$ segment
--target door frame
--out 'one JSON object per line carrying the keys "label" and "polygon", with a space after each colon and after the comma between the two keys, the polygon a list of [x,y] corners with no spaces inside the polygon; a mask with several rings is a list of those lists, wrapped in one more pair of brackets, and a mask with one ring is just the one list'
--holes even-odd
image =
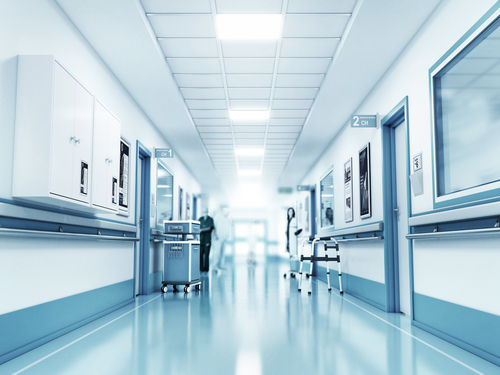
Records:
{"label": "door frame", "polygon": [[[398,235],[398,227],[394,209],[397,208],[396,179],[396,170],[395,145],[394,140],[396,127],[405,122],[406,171],[407,181],[406,197],[407,207],[407,224],[411,213],[411,197],[409,175],[410,177],[409,136],[409,127],[408,96],[405,96],[381,121],[382,134],[383,182],[384,232],[384,258],[385,268],[386,302],[387,311],[400,313],[399,282],[399,276]],[[413,254],[412,241],[408,240],[409,261],[410,295],[410,311],[411,319],[413,319]],[[408,223],[407,230],[408,234],[410,229]]]}
{"label": "door frame", "polygon": [[[141,202],[143,222],[137,222],[138,215],[136,213],[136,224],[140,240],[135,250],[139,252],[139,275],[135,275],[135,271],[136,267],[135,263],[136,255],[134,258],[134,279],[139,276],[139,295],[148,295],[149,271],[149,263],[150,253],[149,249],[150,235],[150,217],[151,175],[151,153],[141,142],[137,141],[136,170],[136,207],[138,207],[139,198]],[[139,163],[144,163],[142,167],[142,175],[138,177],[138,167]],[[139,197],[137,193],[139,191],[138,184],[142,184],[141,192],[141,196]],[[139,218],[141,215],[139,212]]]}

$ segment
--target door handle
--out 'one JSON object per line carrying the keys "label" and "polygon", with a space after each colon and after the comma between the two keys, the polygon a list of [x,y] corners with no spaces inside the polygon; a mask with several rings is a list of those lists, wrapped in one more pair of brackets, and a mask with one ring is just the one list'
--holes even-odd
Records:
{"label": "door handle", "polygon": [[395,208],[393,211],[397,213],[398,211],[399,213],[399,208]]}

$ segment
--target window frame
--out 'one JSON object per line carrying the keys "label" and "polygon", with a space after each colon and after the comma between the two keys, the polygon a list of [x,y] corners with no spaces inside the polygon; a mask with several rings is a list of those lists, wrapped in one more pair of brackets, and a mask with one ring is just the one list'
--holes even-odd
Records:
{"label": "window frame", "polygon": [[500,181],[495,181],[439,196],[437,187],[438,179],[437,151],[437,124],[436,117],[438,113],[436,112],[435,79],[442,71],[448,68],[448,65],[461,55],[482,33],[500,19],[500,5],[494,7],[487,13],[456,43],[429,69],[430,106],[431,112],[431,127],[432,175],[433,209],[449,209],[473,205],[483,204],[493,201],[500,200]]}

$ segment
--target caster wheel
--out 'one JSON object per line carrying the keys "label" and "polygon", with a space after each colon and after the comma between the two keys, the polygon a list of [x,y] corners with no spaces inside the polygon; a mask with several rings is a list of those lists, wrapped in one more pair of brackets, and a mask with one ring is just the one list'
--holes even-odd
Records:
{"label": "caster wheel", "polygon": [[190,287],[189,286],[185,286],[184,289],[184,291],[185,293],[189,293],[190,291]]}
{"label": "caster wheel", "polygon": [[310,291],[308,291],[308,294],[311,295],[313,293]]}
{"label": "caster wheel", "polygon": [[178,292],[178,288],[175,284],[175,286],[173,286],[173,290],[174,294],[176,292]]}
{"label": "caster wheel", "polygon": [[310,276],[310,275],[306,273],[306,277],[309,278]]}
{"label": "caster wheel", "polygon": [[292,273],[291,276],[293,278],[297,277],[296,276],[296,275]]}
{"label": "caster wheel", "polygon": [[298,289],[299,292],[301,292],[301,289]]}
{"label": "caster wheel", "polygon": [[162,294],[163,293],[167,293],[168,289],[168,287],[166,286],[162,286],[161,289]]}
{"label": "caster wheel", "polygon": [[340,294],[343,294],[343,291],[340,291]]}
{"label": "caster wheel", "polygon": [[333,288],[329,288],[328,291],[331,291],[332,289]]}
{"label": "caster wheel", "polygon": [[283,276],[286,280],[286,276],[288,275],[284,274]]}

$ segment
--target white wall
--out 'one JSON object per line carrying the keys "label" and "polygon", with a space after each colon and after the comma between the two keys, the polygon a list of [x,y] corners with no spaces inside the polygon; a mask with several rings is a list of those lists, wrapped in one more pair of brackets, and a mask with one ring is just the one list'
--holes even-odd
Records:
{"label": "white wall", "polygon": [[[130,217],[106,214],[97,216],[130,224],[135,223],[136,139],[153,152],[154,147],[165,147],[169,145],[119,82],[54,1],[50,0],[21,0],[0,2],[0,35],[2,47],[0,51],[0,146],[2,153],[0,160],[0,199],[12,200],[12,179],[17,63],[17,56],[24,54],[52,55],[121,120],[122,137],[131,144],[130,175]],[[133,252],[129,243],[116,245],[107,242],[65,241],[44,240],[42,250],[36,241],[13,240],[0,237],[0,264],[9,272],[0,271],[0,285],[7,285],[8,295],[2,295],[2,313],[37,304],[119,282],[133,277]],[[175,183],[174,196],[174,208],[178,213],[178,185],[182,186],[185,192],[199,194],[202,188],[178,158],[172,158],[167,163],[174,176]],[[29,280],[38,280],[36,290],[27,282],[15,282],[20,277]],[[96,267],[75,267],[82,260]],[[71,273],[71,280],[78,280],[78,286],[73,289],[67,273]],[[40,267],[35,267],[40,256],[43,260]],[[156,169],[152,168],[153,177]]]}
{"label": "white wall", "polygon": [[[405,96],[409,96],[410,156],[423,152],[424,194],[412,199],[412,215],[432,211],[433,207],[432,190],[431,122],[429,83],[429,70],[496,2],[492,0],[471,1],[463,0],[444,0],[419,31],[356,111],[360,114],[380,114],[382,118],[393,109]],[[335,229],[381,221],[383,217],[382,204],[382,184],[381,129],[351,129],[347,122],[343,129],[301,183],[319,185],[319,178],[334,164],[335,214]],[[423,241],[415,243],[415,291],[433,297],[500,315],[500,305],[489,301],[487,296],[495,292],[494,285],[499,284],[496,270],[498,243],[495,239],[471,239],[466,242],[468,254],[478,254],[478,259],[474,261],[474,276],[465,274],[464,245],[458,246],[456,240]],[[359,219],[359,192],[358,151],[366,142],[371,142],[372,200],[372,218],[363,220]],[[377,267],[383,266],[383,249],[373,249],[378,255],[357,256],[351,251],[345,251],[344,258],[349,264],[350,273],[373,280],[380,280],[380,269],[374,273],[367,268],[368,262]],[[353,223],[345,223],[343,219],[343,164],[349,157],[353,157],[354,201],[355,218]],[[477,293],[477,282],[463,282],[471,277],[479,282],[485,293]],[[359,250],[368,249],[368,245],[358,244]]]}

